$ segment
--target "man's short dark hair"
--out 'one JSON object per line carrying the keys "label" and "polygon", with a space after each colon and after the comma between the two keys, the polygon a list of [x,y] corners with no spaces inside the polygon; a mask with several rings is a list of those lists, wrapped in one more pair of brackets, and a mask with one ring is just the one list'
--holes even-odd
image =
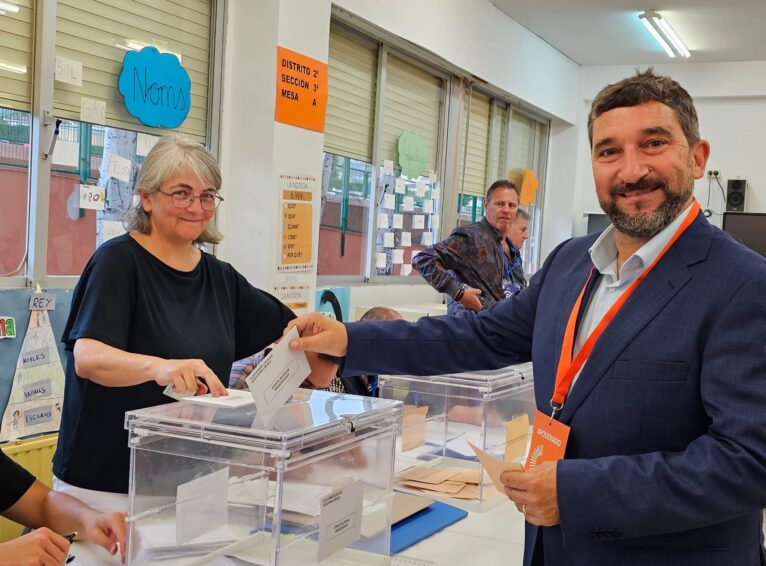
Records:
{"label": "man's short dark hair", "polygon": [[487,190],[485,198],[485,202],[490,200],[492,195],[496,190],[503,189],[510,189],[516,192],[517,195],[520,199],[520,192],[518,187],[514,183],[509,180],[505,179],[501,179],[492,183]]}
{"label": "man's short dark hair", "polygon": [[656,101],[666,105],[675,111],[690,148],[700,141],[698,119],[692,98],[686,90],[678,83],[668,76],[655,75],[652,67],[643,72],[637,71],[636,75],[606,86],[596,96],[593,101],[588,119],[588,132],[591,148],[593,144],[593,123],[601,114],[616,108],[635,106],[649,102]]}

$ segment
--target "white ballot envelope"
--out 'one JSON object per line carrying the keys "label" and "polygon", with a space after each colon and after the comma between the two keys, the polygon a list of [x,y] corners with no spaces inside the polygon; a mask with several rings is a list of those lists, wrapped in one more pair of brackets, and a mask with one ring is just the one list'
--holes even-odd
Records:
{"label": "white ballot envelope", "polygon": [[257,409],[258,413],[267,412],[283,405],[307,377],[310,373],[310,368],[305,353],[301,351],[293,351],[289,349],[289,342],[300,337],[297,328],[293,327],[247,377],[246,380]]}

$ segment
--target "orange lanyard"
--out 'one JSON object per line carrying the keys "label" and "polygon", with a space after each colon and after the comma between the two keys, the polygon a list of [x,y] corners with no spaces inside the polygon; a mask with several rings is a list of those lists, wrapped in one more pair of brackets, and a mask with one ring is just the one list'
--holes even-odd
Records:
{"label": "orange lanyard", "polygon": [[572,360],[576,325],[585,291],[596,267],[592,267],[587,280],[580,293],[572,309],[565,331],[560,358],[556,374],[556,379],[554,391],[551,401],[554,416],[563,406],[567,394],[574,379],[590,355],[598,339],[639,285],[648,275],[674,243],[681,236],[697,217],[701,206],[695,199],[692,208],[682,223],[656,258],[627,288],[603,317],[584,343],[574,360]]}

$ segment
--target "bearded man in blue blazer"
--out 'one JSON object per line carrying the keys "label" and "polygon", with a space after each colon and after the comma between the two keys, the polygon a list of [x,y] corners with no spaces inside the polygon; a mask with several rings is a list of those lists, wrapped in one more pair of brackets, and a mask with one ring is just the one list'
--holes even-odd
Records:
{"label": "bearded man in blue blazer", "polygon": [[[600,235],[571,239],[556,247],[525,291],[474,316],[421,319],[418,323],[360,323],[344,326],[314,315],[293,321],[302,333],[292,347],[343,357],[344,373],[434,374],[501,367],[521,356],[533,360],[538,410],[550,415],[552,398],[557,420],[571,428],[564,459],[541,464],[526,471],[503,473],[506,494],[526,516],[525,566],[766,566],[762,529],[762,510],[766,503],[766,271],[766,261],[708,223],[693,196],[693,181],[703,176],[710,149],[707,141],[700,139],[696,112],[690,95],[676,82],[649,70],[604,88],[593,101],[588,123],[597,198],[613,224]],[[571,382],[560,378],[572,358]]]}

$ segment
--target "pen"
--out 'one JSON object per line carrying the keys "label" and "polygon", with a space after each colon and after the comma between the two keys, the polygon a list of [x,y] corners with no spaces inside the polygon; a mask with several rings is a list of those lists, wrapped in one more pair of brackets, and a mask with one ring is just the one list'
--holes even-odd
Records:
{"label": "pen", "polygon": [[73,542],[76,537],[77,537],[78,533],[79,532],[75,531],[70,534],[66,535],[64,535],[64,538],[67,539],[70,544]]}

